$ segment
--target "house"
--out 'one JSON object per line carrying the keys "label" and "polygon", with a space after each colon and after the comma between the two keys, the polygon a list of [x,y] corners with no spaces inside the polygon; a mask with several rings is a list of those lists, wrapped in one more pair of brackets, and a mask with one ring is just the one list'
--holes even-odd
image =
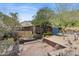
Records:
{"label": "house", "polygon": [[33,26],[31,22],[32,21],[23,21],[25,22],[21,22],[21,27],[22,25],[21,30],[24,31],[31,31]]}
{"label": "house", "polygon": [[33,26],[31,22],[32,21],[23,21],[25,22],[21,22],[21,25],[18,31],[19,36],[23,37],[23,38],[27,37],[31,37],[33,33]]}

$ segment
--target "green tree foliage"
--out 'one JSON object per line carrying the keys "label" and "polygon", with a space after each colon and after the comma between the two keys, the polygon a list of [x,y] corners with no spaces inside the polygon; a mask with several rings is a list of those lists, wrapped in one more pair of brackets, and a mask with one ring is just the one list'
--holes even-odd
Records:
{"label": "green tree foliage", "polygon": [[46,24],[50,26],[52,24],[49,22],[50,20],[53,16],[53,14],[54,14],[52,10],[46,7],[44,8],[42,8],[39,10],[38,11],[34,17],[34,20],[31,22],[35,25],[41,25],[39,26],[44,25]]}
{"label": "green tree foliage", "polygon": [[5,14],[4,15],[1,11],[0,13],[0,32],[4,32],[5,34],[6,31],[10,31],[12,27],[20,24],[18,20],[17,19],[17,15],[16,18],[12,17],[13,16],[9,16]]}
{"label": "green tree foliage", "polygon": [[31,22],[35,25],[39,25],[43,27],[43,28],[49,25],[52,25],[54,27],[59,27],[63,28],[70,27],[79,27],[79,10],[78,9],[76,10],[77,9],[72,10],[74,9],[68,10],[70,9],[66,8],[70,6],[66,4],[57,4],[56,12],[55,12],[52,10],[48,8],[42,8],[39,10],[38,11],[34,17],[33,21]]}
{"label": "green tree foliage", "polygon": [[46,7],[44,8],[42,8],[39,10],[38,11],[34,17],[33,21],[32,22],[35,26],[39,26],[41,28],[40,32],[41,31],[40,33],[42,34],[47,32],[48,27],[50,26],[51,27],[52,26],[50,20],[52,19],[54,12],[50,9]]}
{"label": "green tree foliage", "polygon": [[79,27],[79,10],[72,10],[74,9],[70,10],[68,9],[67,6],[70,7],[66,4],[57,4],[57,6],[58,6],[56,11],[58,12],[56,14],[55,12],[55,17],[51,19],[53,20],[51,20],[52,26],[63,27],[61,28],[70,27]]}
{"label": "green tree foliage", "polygon": [[14,20],[15,26],[20,25],[18,19],[17,21],[18,17],[18,13],[10,13],[12,20],[13,22]]}
{"label": "green tree foliage", "polygon": [[11,13],[11,16],[5,15],[7,14],[3,14],[1,11],[0,13],[0,20],[7,26],[14,26],[19,24],[19,21],[17,20],[18,18],[17,17],[17,13]]}

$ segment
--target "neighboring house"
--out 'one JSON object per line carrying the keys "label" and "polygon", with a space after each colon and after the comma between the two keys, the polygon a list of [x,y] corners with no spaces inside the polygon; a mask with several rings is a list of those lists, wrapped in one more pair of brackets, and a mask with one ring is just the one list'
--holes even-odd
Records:
{"label": "neighboring house", "polygon": [[18,32],[19,36],[23,37],[23,38],[27,37],[31,37],[33,33],[33,24],[32,26],[31,21],[23,21],[25,22],[21,22],[21,26],[19,28]]}
{"label": "neighboring house", "polygon": [[22,27],[21,30],[24,31],[31,31],[33,26],[31,22],[32,21],[25,21],[21,23]]}

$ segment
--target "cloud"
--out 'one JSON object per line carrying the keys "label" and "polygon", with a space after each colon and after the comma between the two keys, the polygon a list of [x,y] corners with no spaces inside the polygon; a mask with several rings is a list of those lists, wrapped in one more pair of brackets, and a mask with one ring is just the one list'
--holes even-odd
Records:
{"label": "cloud", "polygon": [[1,9],[3,12],[9,15],[9,13],[14,12],[18,12],[19,15],[18,16],[20,22],[25,21],[27,21],[32,20],[32,16],[36,13],[37,10],[38,9],[32,6],[25,5],[17,6],[13,5],[9,6],[11,5],[7,5],[2,8]]}
{"label": "cloud", "polygon": [[20,22],[25,21],[31,21],[33,18],[34,14],[19,14],[19,18]]}

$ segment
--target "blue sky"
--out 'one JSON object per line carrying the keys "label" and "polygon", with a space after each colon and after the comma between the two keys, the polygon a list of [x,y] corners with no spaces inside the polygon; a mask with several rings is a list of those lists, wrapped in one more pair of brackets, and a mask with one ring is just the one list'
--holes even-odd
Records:
{"label": "blue sky", "polygon": [[[9,15],[10,12],[17,12],[18,14],[18,18],[20,19],[17,19],[21,22],[24,21],[28,21],[32,20],[32,16],[34,16],[39,9],[44,7],[48,7],[52,9],[52,10],[56,10],[56,7],[58,7],[57,4],[51,3],[1,3],[0,6],[0,11],[4,13]],[[67,6],[70,10],[72,8],[75,9],[79,9],[79,4],[67,4]]]}

